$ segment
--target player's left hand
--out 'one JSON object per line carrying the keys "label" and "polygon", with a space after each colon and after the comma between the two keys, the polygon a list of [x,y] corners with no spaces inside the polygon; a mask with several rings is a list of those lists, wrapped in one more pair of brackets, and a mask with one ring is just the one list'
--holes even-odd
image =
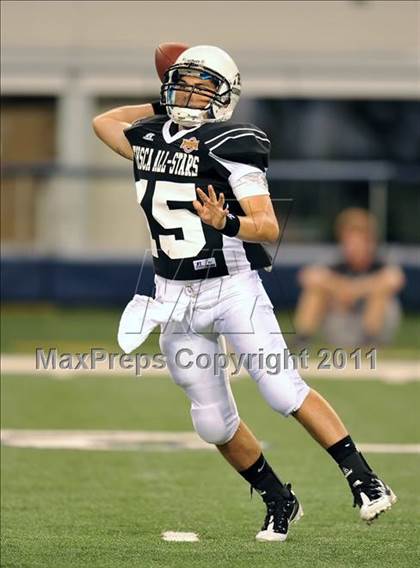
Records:
{"label": "player's left hand", "polygon": [[219,230],[223,229],[226,223],[226,217],[229,211],[223,208],[225,201],[223,192],[217,197],[212,185],[208,185],[208,195],[201,189],[197,187],[197,193],[200,201],[196,200],[193,201],[193,205],[197,213],[203,222],[212,226],[216,229]]}

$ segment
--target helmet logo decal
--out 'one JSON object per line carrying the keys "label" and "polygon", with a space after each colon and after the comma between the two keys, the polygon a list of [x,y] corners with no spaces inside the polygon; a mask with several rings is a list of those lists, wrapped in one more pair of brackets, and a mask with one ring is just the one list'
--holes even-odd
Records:
{"label": "helmet logo decal", "polygon": [[199,142],[199,140],[195,137],[194,137],[187,139],[183,139],[181,145],[181,149],[185,151],[186,153],[190,153],[196,150],[198,150]]}

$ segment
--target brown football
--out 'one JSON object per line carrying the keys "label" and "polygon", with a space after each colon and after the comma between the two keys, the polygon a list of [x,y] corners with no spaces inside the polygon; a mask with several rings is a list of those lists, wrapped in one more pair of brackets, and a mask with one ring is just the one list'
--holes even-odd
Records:
{"label": "brown football", "polygon": [[183,52],[190,47],[186,44],[180,43],[163,43],[158,46],[155,51],[155,62],[156,70],[162,82],[164,74],[169,67],[174,64],[176,60],[182,52]]}

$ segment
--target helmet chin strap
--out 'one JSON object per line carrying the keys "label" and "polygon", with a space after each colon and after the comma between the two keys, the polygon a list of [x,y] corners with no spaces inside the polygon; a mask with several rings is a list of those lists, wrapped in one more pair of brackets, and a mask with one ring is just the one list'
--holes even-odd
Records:
{"label": "helmet chin strap", "polygon": [[175,109],[171,112],[171,117],[173,121],[179,125],[184,127],[191,128],[204,124],[206,122],[203,119],[199,120],[199,116],[198,114],[196,121],[192,116],[189,120],[188,113],[186,117],[178,116],[176,115],[178,114]]}
{"label": "helmet chin strap", "polygon": [[190,129],[194,128],[198,126],[197,124],[181,122],[177,122],[176,124],[178,124],[180,130],[183,129]]}

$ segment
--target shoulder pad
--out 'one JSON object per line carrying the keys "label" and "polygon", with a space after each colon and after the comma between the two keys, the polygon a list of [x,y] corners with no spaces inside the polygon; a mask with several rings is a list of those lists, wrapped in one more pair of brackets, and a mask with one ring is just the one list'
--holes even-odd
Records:
{"label": "shoulder pad", "polygon": [[205,145],[208,149],[210,154],[214,154],[218,158],[240,163],[244,163],[255,166],[264,171],[268,166],[268,161],[271,145],[266,133],[259,128],[252,124],[246,123],[240,123],[232,124],[226,123],[219,125],[219,128],[213,128],[209,130],[204,140]]}

